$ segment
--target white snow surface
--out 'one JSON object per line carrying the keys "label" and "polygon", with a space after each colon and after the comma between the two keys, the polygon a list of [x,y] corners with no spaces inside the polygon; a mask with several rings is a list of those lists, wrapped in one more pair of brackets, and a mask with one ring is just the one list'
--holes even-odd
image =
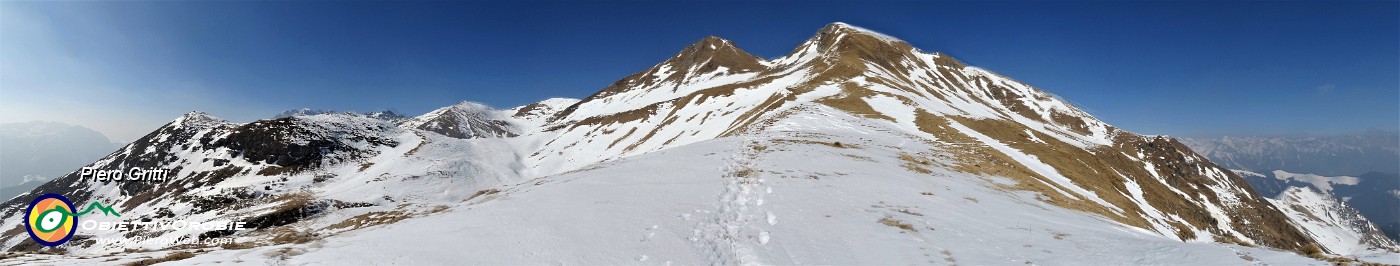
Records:
{"label": "white snow surface", "polygon": [[1292,173],[1281,170],[1274,170],[1273,173],[1276,179],[1283,180],[1293,180],[1308,183],[1321,190],[1323,193],[1330,194],[1332,188],[1332,184],[1353,185],[1357,185],[1360,181],[1359,178],[1350,176],[1324,176],[1313,174],[1306,174]]}

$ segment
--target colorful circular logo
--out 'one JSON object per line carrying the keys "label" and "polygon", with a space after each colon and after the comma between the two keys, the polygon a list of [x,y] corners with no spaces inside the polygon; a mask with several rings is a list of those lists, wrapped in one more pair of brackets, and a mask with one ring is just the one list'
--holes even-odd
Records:
{"label": "colorful circular logo", "polygon": [[74,211],[73,204],[66,198],[57,194],[43,194],[34,199],[28,207],[24,221],[28,232],[33,240],[45,246],[56,246],[67,242],[76,233],[77,216],[73,215]]}

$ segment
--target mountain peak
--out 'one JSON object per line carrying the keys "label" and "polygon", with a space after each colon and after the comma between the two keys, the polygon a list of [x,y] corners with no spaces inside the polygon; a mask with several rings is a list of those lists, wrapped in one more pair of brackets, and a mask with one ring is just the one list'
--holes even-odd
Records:
{"label": "mountain peak", "polygon": [[595,98],[600,98],[636,89],[652,88],[665,84],[682,84],[694,81],[705,76],[710,76],[757,72],[767,69],[767,61],[737,48],[731,41],[715,36],[707,36],[683,49],[675,55],[661,63],[641,72],[635,73],[584,99],[584,101]]}
{"label": "mountain peak", "polygon": [[698,74],[717,70],[722,67],[726,69],[742,72],[756,71],[764,68],[762,59],[737,48],[731,41],[715,36],[707,36],[689,46],[662,64],[669,64],[672,68],[687,69],[694,69]]}
{"label": "mountain peak", "polygon": [[880,65],[893,66],[896,62],[909,58],[918,51],[905,41],[874,31],[841,22],[836,22],[827,25],[821,29],[817,33],[795,49],[787,56],[778,60],[778,64],[803,64],[814,61],[822,61],[828,64],[856,64],[849,66],[861,68],[866,62]]}
{"label": "mountain peak", "polygon": [[400,126],[438,133],[448,137],[463,139],[502,137],[512,137],[517,135],[514,127],[501,112],[484,104],[468,101],[463,101],[451,106],[443,107],[423,115],[400,122]]}
{"label": "mountain peak", "polygon": [[228,122],[227,121],[199,111],[192,111],[182,115],[171,122],[172,125],[200,127],[215,124]]}
{"label": "mountain peak", "polygon": [[870,36],[879,38],[889,42],[904,42],[897,38],[874,31],[842,22],[834,22],[825,26],[819,31],[819,35],[825,34],[834,35],[849,34]]}
{"label": "mountain peak", "polygon": [[493,110],[491,107],[481,103],[470,101],[461,101],[451,106],[451,108],[457,109],[470,110],[478,110],[482,111]]}
{"label": "mountain peak", "polygon": [[833,44],[844,40],[855,41],[862,41],[867,38],[880,41],[889,44],[903,44],[907,46],[906,42],[897,38],[871,30],[840,22],[834,22],[823,27],[813,38],[827,44]]}

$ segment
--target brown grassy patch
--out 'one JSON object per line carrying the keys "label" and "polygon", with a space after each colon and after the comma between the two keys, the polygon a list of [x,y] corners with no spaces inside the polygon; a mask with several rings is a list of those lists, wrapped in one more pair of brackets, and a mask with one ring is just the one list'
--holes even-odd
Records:
{"label": "brown grassy patch", "polygon": [[777,139],[773,142],[780,143],[790,143],[805,144],[822,145],[837,148],[859,148],[857,145],[848,143],[836,142],[827,142],[811,140],[803,139]]}
{"label": "brown grassy patch", "polygon": [[1172,226],[1175,230],[1176,228],[1177,235],[1182,241],[1196,239],[1197,237],[1194,231],[1190,229],[1187,225],[1177,221],[1167,221],[1167,224]]}
{"label": "brown grassy patch", "polygon": [[907,209],[898,209],[897,212],[917,216],[925,216],[921,213],[917,212]]}
{"label": "brown grassy patch", "polygon": [[751,176],[754,174],[758,171],[752,168],[744,167],[734,171],[734,176],[742,178],[746,178]]}
{"label": "brown grassy patch", "polygon": [[274,176],[294,173],[293,168],[289,167],[273,166],[269,166],[260,170],[256,173],[257,175],[268,176]]}
{"label": "brown grassy patch", "polygon": [[780,94],[774,94],[759,105],[741,115],[729,125],[729,128],[720,136],[731,136],[740,132],[747,128],[762,116],[762,115],[772,113],[771,111],[781,106],[783,102],[789,101],[793,99],[792,95],[784,96]]}
{"label": "brown grassy patch", "polygon": [[1310,219],[1315,221],[1322,220],[1321,218],[1315,215],[1310,211],[1303,207],[1298,205],[1291,205],[1290,207],[1291,209],[1304,215]]}
{"label": "brown grassy patch", "polygon": [[755,145],[751,145],[751,147],[756,153],[760,153],[765,152],[768,148],[768,147],[764,145],[754,144]]}
{"label": "brown grassy patch", "polygon": [[500,192],[500,190],[498,189],[493,189],[495,188],[491,189],[480,190],[467,198],[463,201],[469,201],[478,197],[483,196],[495,194]]}
{"label": "brown grassy patch", "polygon": [[1302,254],[1306,256],[1318,259],[1325,259],[1325,253],[1321,250],[1319,246],[1315,244],[1304,245],[1299,251]]}
{"label": "brown grassy patch", "polygon": [[852,83],[845,83],[842,85],[843,93],[838,95],[820,99],[815,102],[825,105],[859,116],[870,118],[885,119],[883,120],[894,121],[894,119],[875,110],[863,99],[877,94],[875,91],[866,88],[862,88]]}
{"label": "brown grassy patch", "polygon": [[320,237],[318,233],[301,231],[291,229],[286,230],[278,230],[272,233],[275,235],[270,239],[271,245],[292,244],[302,244],[317,240]]}
{"label": "brown grassy patch", "polygon": [[905,162],[902,166],[911,171],[923,174],[930,174],[933,172],[926,167],[934,165],[932,161],[927,159],[916,157],[907,153],[900,153],[899,158]]}
{"label": "brown grassy patch", "polygon": [[612,148],[623,140],[628,138],[631,135],[636,132],[637,128],[638,127],[632,127],[630,130],[620,137],[616,139],[607,146],[607,149],[612,149]]}
{"label": "brown grassy patch", "polygon": [[876,160],[870,157],[858,155],[850,154],[841,154],[844,156],[852,158],[858,160],[870,162],[876,162]]}
{"label": "brown grassy patch", "polygon": [[676,111],[680,110],[680,108],[672,108],[670,114],[662,117],[666,118],[658,125],[636,142],[633,143],[624,148],[624,151],[629,151],[633,150],[643,144],[650,140],[654,135],[660,131],[665,128],[670,124],[677,120],[677,116],[673,116]]}
{"label": "brown grassy patch", "polygon": [[1220,243],[1230,243],[1242,246],[1253,247],[1254,245],[1246,242],[1236,237],[1232,236],[1214,236],[1214,241]]}
{"label": "brown grassy patch", "polygon": [[366,162],[361,164],[358,170],[359,172],[363,172],[364,171],[368,168],[372,167],[375,164],[372,162]]}
{"label": "brown grassy patch", "polygon": [[380,211],[365,213],[326,227],[327,230],[348,229],[356,229],[378,225],[396,223],[412,216],[400,210],[392,210],[390,211]]}
{"label": "brown grassy patch", "polygon": [[609,115],[591,117],[580,120],[567,128],[570,130],[583,126],[601,126],[628,122],[640,120],[656,114],[657,109],[666,102],[660,102],[637,109],[631,110]]}
{"label": "brown grassy patch", "polygon": [[232,250],[236,250],[247,249],[255,247],[255,245],[251,243],[241,242],[235,242],[233,243],[226,243],[219,246],[224,249]]}
{"label": "brown grassy patch", "polygon": [[408,157],[413,155],[422,147],[426,144],[427,144],[427,138],[422,135],[416,132],[413,133],[417,135],[418,135],[421,140],[420,143],[413,148],[408,151],[404,154],[404,157]]}
{"label": "brown grassy patch", "polygon": [[911,232],[917,232],[917,230],[911,225],[902,221],[897,220],[890,217],[885,217],[881,219],[880,218],[879,223],[889,226],[905,230]]}

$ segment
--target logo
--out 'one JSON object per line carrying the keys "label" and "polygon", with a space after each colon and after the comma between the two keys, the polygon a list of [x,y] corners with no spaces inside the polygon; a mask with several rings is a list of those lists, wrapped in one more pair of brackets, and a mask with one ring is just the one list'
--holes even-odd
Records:
{"label": "logo", "polygon": [[35,198],[28,207],[24,221],[28,232],[33,240],[45,246],[56,246],[64,243],[71,239],[76,232],[75,226],[78,222],[78,216],[85,214],[95,209],[101,209],[104,214],[109,214],[120,217],[118,213],[108,207],[95,202],[82,212],[74,213],[74,206],[69,199],[57,194],[44,194]]}

